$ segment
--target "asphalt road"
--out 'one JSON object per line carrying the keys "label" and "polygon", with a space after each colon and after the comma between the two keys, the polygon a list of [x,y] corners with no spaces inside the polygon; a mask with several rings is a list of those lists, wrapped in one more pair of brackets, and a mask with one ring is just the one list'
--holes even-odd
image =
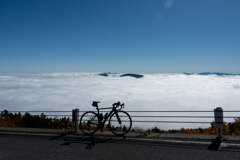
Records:
{"label": "asphalt road", "polygon": [[217,151],[213,151],[207,150],[208,145],[184,144],[157,142],[153,142],[134,140],[128,140],[127,138],[119,137],[95,137],[91,138],[86,136],[82,137],[61,135],[53,137],[51,136],[11,135],[4,134],[0,134],[0,139],[1,143],[0,148],[0,160],[6,159],[11,160],[16,159],[20,160],[33,159],[35,160],[40,159],[65,159],[63,160],[72,159],[82,159],[80,160],[89,159],[130,159],[137,160],[145,159],[172,160],[170,159],[179,160],[184,159],[205,160],[210,159],[217,160],[215,159],[222,160],[221,159],[225,160],[229,159],[234,160],[234,159],[239,160],[240,158],[240,148],[221,148]]}

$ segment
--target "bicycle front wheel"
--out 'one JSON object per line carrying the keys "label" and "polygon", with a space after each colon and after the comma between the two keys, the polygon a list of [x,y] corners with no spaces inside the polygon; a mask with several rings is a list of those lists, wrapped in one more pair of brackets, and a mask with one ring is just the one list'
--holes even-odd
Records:
{"label": "bicycle front wheel", "polygon": [[132,121],[130,116],[127,112],[123,111],[117,111],[116,113],[112,114],[109,121],[110,129],[115,135],[121,136],[127,134],[130,130],[132,125]]}
{"label": "bicycle front wheel", "polygon": [[90,112],[86,112],[81,116],[80,123],[80,128],[82,132],[88,135],[94,134],[98,129],[99,125],[98,127],[98,117],[96,113],[94,112],[88,111]]}

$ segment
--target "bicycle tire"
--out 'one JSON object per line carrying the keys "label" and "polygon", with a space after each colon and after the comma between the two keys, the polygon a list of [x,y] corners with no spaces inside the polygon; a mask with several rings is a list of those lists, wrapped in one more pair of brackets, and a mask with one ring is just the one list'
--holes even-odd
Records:
{"label": "bicycle tire", "polygon": [[99,124],[97,123],[99,123],[97,114],[95,112],[89,111],[87,112],[86,112],[81,116],[80,120],[80,124],[79,126],[81,130],[84,134],[91,135],[95,133],[98,129],[99,128]]}
{"label": "bicycle tire", "polygon": [[130,130],[132,126],[132,120],[130,116],[127,112],[123,111],[117,111],[117,113],[122,124],[119,124],[119,122],[117,118],[116,113],[112,114],[109,120],[109,125],[110,129],[112,132],[113,133],[118,136],[122,136],[128,133]]}

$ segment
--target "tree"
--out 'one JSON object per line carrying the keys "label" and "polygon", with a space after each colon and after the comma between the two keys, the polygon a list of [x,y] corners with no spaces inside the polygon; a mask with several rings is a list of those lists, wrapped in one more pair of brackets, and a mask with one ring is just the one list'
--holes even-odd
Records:
{"label": "tree", "polygon": [[232,135],[240,135],[240,117],[236,118],[234,118],[233,129],[233,131]]}
{"label": "tree", "polygon": [[44,119],[46,119],[46,115],[43,113],[41,113],[40,117]]}
{"label": "tree", "polygon": [[[217,128],[215,126],[215,121],[213,121],[209,124],[211,124],[211,126],[212,127],[208,128],[208,133],[211,134],[217,134]],[[226,122],[223,122],[223,131],[222,129],[223,135],[229,135],[230,133],[229,124],[228,126]]]}
{"label": "tree", "polygon": [[4,117],[6,117],[9,113],[6,109],[3,111],[1,111],[1,118]]}
{"label": "tree", "polygon": [[153,129],[152,128],[152,132],[160,133],[160,129],[156,127]]}

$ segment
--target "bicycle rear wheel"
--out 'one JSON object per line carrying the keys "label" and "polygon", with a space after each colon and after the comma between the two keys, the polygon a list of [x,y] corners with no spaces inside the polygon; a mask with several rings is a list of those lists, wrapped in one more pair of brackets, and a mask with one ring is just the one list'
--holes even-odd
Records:
{"label": "bicycle rear wheel", "polygon": [[130,131],[132,124],[132,122],[131,118],[127,112],[123,111],[117,111],[117,112],[119,119],[119,121],[116,114],[117,113],[112,114],[109,121],[110,129],[115,135],[121,136],[126,134]]}
{"label": "bicycle rear wheel", "polygon": [[81,116],[80,123],[80,128],[82,132],[88,135],[94,134],[98,129],[99,128],[98,123],[98,117],[96,113],[89,111],[90,112],[86,112]]}

